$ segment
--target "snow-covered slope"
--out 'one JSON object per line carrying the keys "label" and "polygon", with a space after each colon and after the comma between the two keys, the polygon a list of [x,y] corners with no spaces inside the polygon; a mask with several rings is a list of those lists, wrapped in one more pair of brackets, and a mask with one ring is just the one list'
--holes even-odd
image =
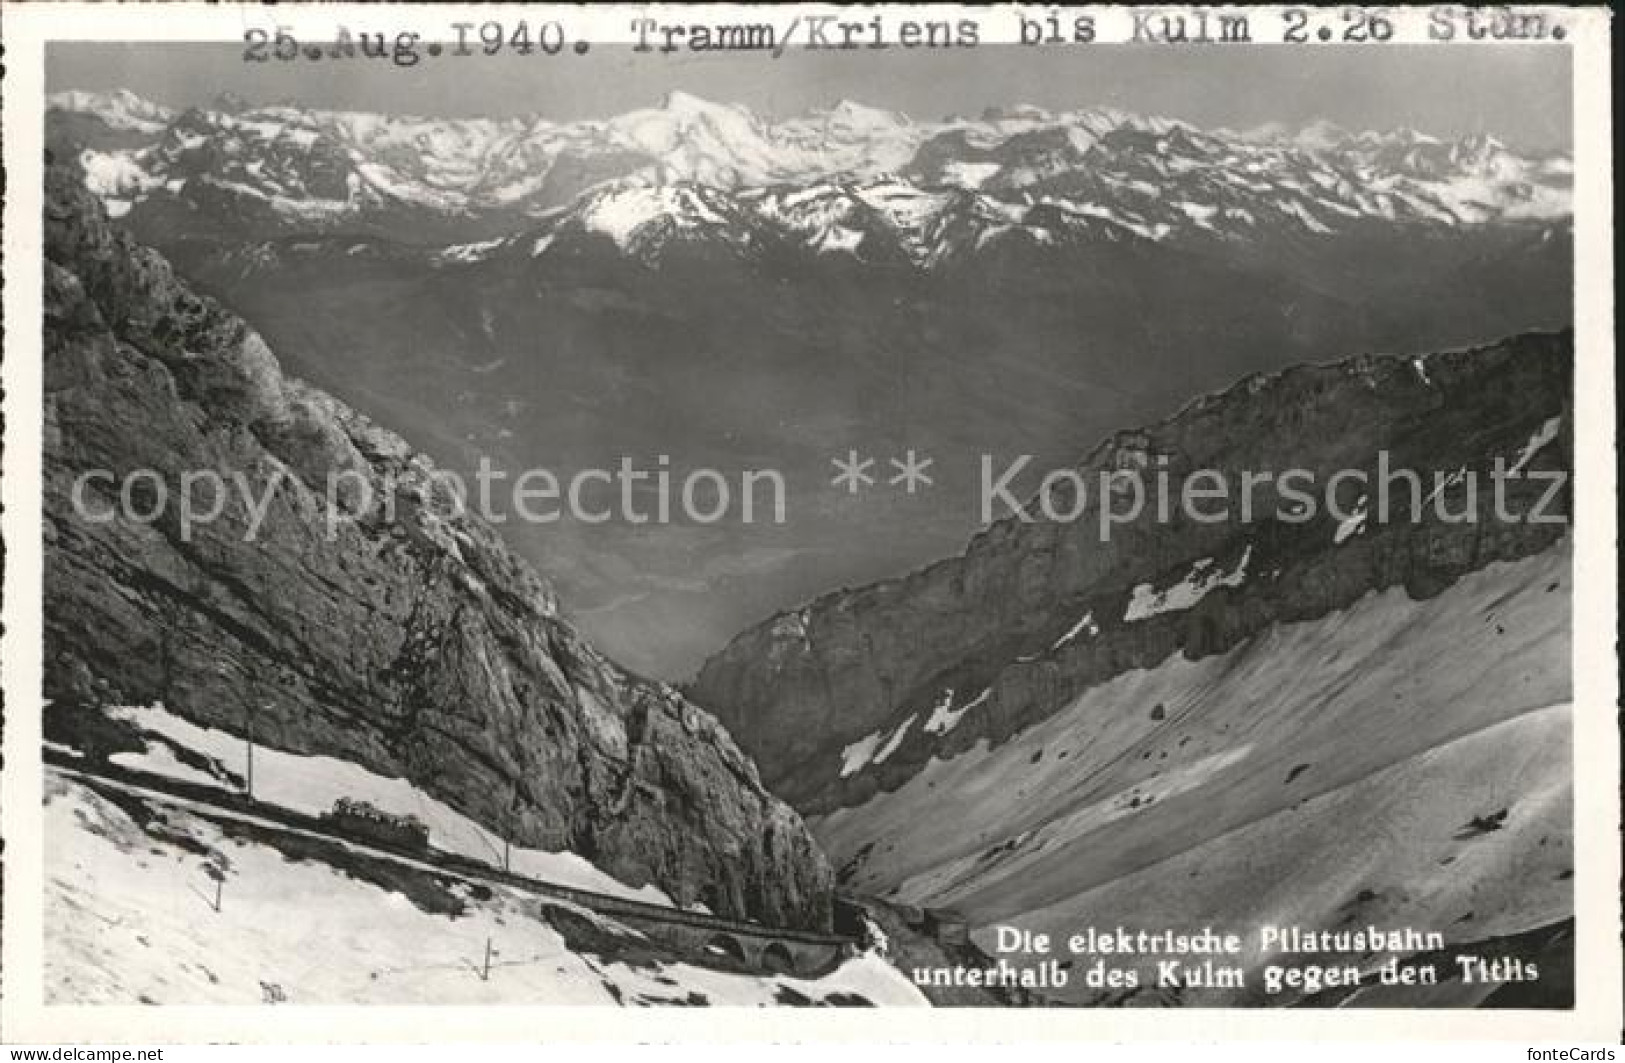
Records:
{"label": "snow-covered slope", "polygon": [[905,978],[874,954],[858,955],[817,980],[714,970],[668,953],[636,931],[588,910],[499,887],[487,887],[254,834],[182,810],[51,773],[47,777],[43,828],[50,840],[45,865],[45,993],[50,1004],[621,1004],[625,1005],[810,1003],[920,1005],[926,1002]]}
{"label": "snow-covered slope", "polygon": [[[609,876],[575,853],[511,847],[505,852],[502,838],[401,778],[388,778],[336,757],[293,754],[260,745],[254,748],[254,795],[258,800],[315,816],[329,811],[341,797],[364,801],[387,813],[414,816],[429,828],[431,847],[498,866],[505,864],[517,873],[560,885],[651,903],[671,905],[670,897],[651,884],[635,889]],[[239,791],[248,774],[248,746],[244,739],[219,730],[193,724],[157,706],[112,708],[113,718],[136,726],[146,747],[143,751],[114,753],[109,759],[115,764],[173,778]]]}
{"label": "snow-covered slope", "polygon": [[[1151,239],[1244,240],[1275,230],[1316,237],[1367,224],[1449,226],[1562,220],[1570,213],[1571,163],[1565,156],[1521,154],[1487,136],[1446,142],[1410,131],[1352,134],[1321,124],[1299,131],[1205,132],[1179,122],[1104,109],[1054,113],[1028,107],[990,111],[979,118],[927,122],[845,101],[830,109],[777,119],[676,92],[658,106],[599,121],[452,120],[272,107],[171,112],[127,94],[60,93],[50,99],[56,112],[99,119],[113,129],[147,134],[144,144],[89,147],[81,157],[90,185],[119,214],[147,200],[208,214],[226,203],[252,214],[256,226],[329,227],[404,209],[470,225],[519,227],[609,182],[626,189],[686,185],[746,195],[741,213],[704,218],[742,243],[740,219],[766,222],[824,250],[856,252],[870,228],[885,230],[917,262],[933,263],[960,246],[978,247],[1013,232],[1039,243],[1065,238],[1062,230],[1085,224]],[[648,192],[629,210],[634,217],[692,218],[691,196]],[[601,200],[593,196],[571,208],[577,216],[598,216]],[[625,220],[610,231],[625,248]]]}
{"label": "snow-covered slope", "polygon": [[[1495,469],[1519,468],[1505,490],[1528,492],[1533,507],[1538,477],[1564,483],[1572,355],[1567,334],[1519,336],[1489,347],[1422,357],[1374,356],[1253,376],[1190,402],[1169,418],[1105,437],[1079,465],[1083,503],[1050,521],[1036,504],[988,525],[961,554],[886,582],[830,592],[796,610],[794,625],[770,620],[740,634],[703,667],[688,693],[720,716],[763,766],[765,776],[804,810],[823,812],[895,789],[935,757],[953,758],[984,737],[996,743],[1066,705],[1076,693],[1177,655],[1202,660],[1290,623],[1347,609],[1365,593],[1398,586],[1424,598],[1491,561],[1540,553],[1561,534],[1563,493],[1540,521],[1509,520],[1491,511],[1489,483]],[[1103,485],[1124,470],[1194,470],[1235,487],[1265,471],[1291,467],[1343,487],[1335,508],[1322,496],[1245,502],[1198,521],[1171,505],[1153,521],[1142,511],[1131,536],[1120,535],[1095,518],[1117,502]],[[1416,484],[1409,511],[1383,479],[1397,468]],[[1144,499],[1161,491],[1146,473]]]}
{"label": "snow-covered slope", "polygon": [[[306,200],[351,201],[356,208],[401,203],[447,213],[513,208],[546,209],[603,180],[634,175],[650,183],[681,181],[728,188],[895,167],[906,163],[919,136],[906,118],[847,103],[780,122],[767,121],[739,108],[673,92],[660,107],[641,109],[604,121],[556,123],[540,118],[457,121],[277,107],[190,110],[181,116],[122,91],[112,95],[69,92],[50,97],[53,111],[95,117],[114,129],[152,133],[152,143],[89,154],[85,161],[99,195],[144,197],[160,187],[178,196],[185,188],[171,183],[197,179],[266,201],[295,215],[313,210]],[[308,166],[330,169],[337,182],[323,190],[313,187]]]}
{"label": "snow-covered slope", "polygon": [[[853,888],[910,903],[961,909],[976,927],[1011,924],[1064,936],[1088,927],[1133,929],[1400,926],[1443,931],[1452,944],[1482,941],[1553,925],[1572,914],[1571,689],[1568,667],[1570,552],[1566,542],[1536,557],[1489,566],[1425,602],[1394,590],[1369,595],[1347,610],[1311,622],[1284,626],[1231,652],[1194,661],[1180,655],[1088,689],[1061,712],[1006,739],[936,758],[900,788],[812,821]],[[1236,1003],[1239,997],[1217,991],[1183,995],[1184,1003]],[[1243,964],[1253,970],[1269,959],[1251,933]],[[1099,1001],[1103,997],[1075,984],[1069,999]]]}
{"label": "snow-covered slope", "polygon": [[[763,789],[755,769],[717,724],[665,687],[630,676],[604,657],[562,617],[555,590],[509,549],[488,522],[415,486],[433,478],[428,457],[332,396],[288,375],[253,327],[179,281],[167,261],[113,229],[75,171],[55,164],[47,172],[47,374],[75,373],[75,387],[51,392],[46,509],[68,530],[46,550],[48,697],[84,727],[47,723],[54,740],[89,751],[95,735],[119,728],[91,715],[98,706],[162,704],[182,719],[308,758],[277,764],[288,773],[290,799],[329,802],[350,783],[412,803],[417,792],[437,798],[445,836],[451,810],[529,849],[576,851],[623,883],[654,884],[680,904],[778,926],[828,927],[830,870],[797,817]],[[281,484],[265,495],[268,515],[252,534],[226,521],[206,522],[174,541],[149,526],[126,537],[118,520],[90,521],[54,488],[71,481],[83,467],[213,468]],[[350,483],[385,483],[403,507],[330,538],[312,534],[323,512],[284,488],[332,482],[342,467]],[[90,353],[122,340],[121,351],[154,369],[135,384]],[[460,821],[451,842],[476,853],[490,841]],[[126,735],[96,753],[145,752],[151,743]],[[165,590],[173,578],[186,585],[184,619]],[[191,322],[183,337],[167,325],[144,329],[177,313]],[[51,322],[92,320],[100,330],[65,332]],[[340,758],[373,773],[362,777],[316,757]],[[349,345],[328,335],[327,350],[349,361]],[[223,757],[221,736],[201,735]],[[209,775],[206,753],[188,752]]]}

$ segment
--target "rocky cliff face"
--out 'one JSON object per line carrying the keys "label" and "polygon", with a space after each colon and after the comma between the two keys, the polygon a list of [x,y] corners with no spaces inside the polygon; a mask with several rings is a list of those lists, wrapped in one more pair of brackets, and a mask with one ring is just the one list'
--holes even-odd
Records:
{"label": "rocky cliff face", "polygon": [[[45,183],[44,540],[47,697],[84,702],[162,702],[174,712],[295,752],[341,756],[410,781],[524,845],[572,849],[629,883],[655,882],[681,903],[703,902],[719,913],[796,926],[826,926],[832,874],[798,816],[761,787],[756,768],[715,721],[668,687],[631,677],[598,654],[562,619],[550,589],[481,522],[460,514],[426,458],[340,402],[283,374],[270,349],[245,323],[177,280],[163,258],[114,230],[76,172],[52,164]],[[230,483],[219,520],[183,527],[176,506],[186,476],[207,471]],[[202,509],[212,507],[212,494],[194,486]],[[81,475],[104,470],[111,476],[80,484]]]}
{"label": "rocky cliff face", "polygon": [[[1108,438],[1079,466],[1091,496],[1076,522],[999,520],[976,537],[964,554],[896,580],[829,595],[747,631],[706,664],[688,693],[717,713],[758,761],[770,786],[807,812],[827,812],[900,787],[934,758],[949,758],[985,740],[995,745],[1060,710],[1084,690],[1180,653],[1193,660],[1223,652],[1276,624],[1314,619],[1345,608],[1368,593],[1396,586],[1423,600],[1490,562],[1536,554],[1563,536],[1570,502],[1566,487],[1549,502],[1547,523],[1496,518],[1490,476],[1496,459],[1526,475],[1506,481],[1505,510],[1523,517],[1533,512],[1550,485],[1526,474],[1569,471],[1573,337],[1566,333],[1525,335],[1490,347],[1415,358],[1376,355],[1251,377],[1160,422]],[[1229,519],[1208,524],[1174,510],[1166,523],[1146,517],[1100,536],[1098,473],[1139,469],[1148,492],[1164,470],[1175,486],[1193,470],[1218,470],[1230,486]],[[1255,486],[1253,519],[1237,520],[1243,472],[1281,474],[1290,468],[1312,472],[1317,493],[1338,470],[1362,470],[1370,487],[1343,483],[1340,520],[1321,503],[1302,520],[1273,480]],[[1379,452],[1389,468],[1419,472],[1421,492],[1395,481],[1389,520],[1375,517]],[[1425,502],[1413,520],[1411,498]]]}

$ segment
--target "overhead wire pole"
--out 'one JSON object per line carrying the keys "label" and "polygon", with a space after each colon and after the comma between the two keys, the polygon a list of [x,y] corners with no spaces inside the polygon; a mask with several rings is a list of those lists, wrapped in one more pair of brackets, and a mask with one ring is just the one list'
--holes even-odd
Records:
{"label": "overhead wire pole", "polygon": [[503,831],[503,868],[505,872],[511,871],[511,839],[514,829],[515,811],[518,805],[517,780],[510,780],[510,801],[504,818]]}
{"label": "overhead wire pole", "polygon": [[255,740],[254,719],[253,712],[248,712],[246,723],[247,742],[246,757],[246,789],[247,795],[251,800],[254,795],[254,750]]}

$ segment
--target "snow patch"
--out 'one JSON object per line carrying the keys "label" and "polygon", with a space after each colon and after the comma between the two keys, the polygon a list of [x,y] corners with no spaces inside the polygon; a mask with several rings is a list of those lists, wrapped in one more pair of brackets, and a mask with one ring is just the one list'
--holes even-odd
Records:
{"label": "snow patch", "polygon": [[1368,500],[1365,496],[1361,496],[1353,512],[1348,516],[1342,519],[1334,533],[1334,544],[1340,545],[1355,535],[1363,533],[1366,527],[1368,515]]}
{"label": "snow patch", "polygon": [[1435,487],[1424,499],[1422,504],[1423,508],[1451,487],[1459,483],[1465,478],[1467,471],[1466,467],[1462,466],[1442,479],[1435,473]]}
{"label": "snow patch", "polygon": [[842,752],[842,765],[840,776],[845,778],[870,765],[882,763],[895,752],[918,714],[912,714],[882,743],[883,731],[877,731],[845,747]]}
{"label": "snow patch", "polygon": [[[501,866],[504,850],[501,838],[403,779],[383,777],[351,762],[320,755],[299,755],[261,746],[254,747],[254,797],[313,816],[328,812],[341,796],[367,801],[385,812],[415,816],[429,827],[433,847]],[[247,776],[247,744],[244,738],[182,719],[160,706],[109,708],[110,715],[210,759],[239,778]],[[672,900],[654,886],[631,887],[604,873],[576,853],[512,847],[508,854],[510,868],[518,873],[562,885],[671,907]],[[179,764],[164,742],[149,742],[146,752],[120,754],[118,764],[157,774],[220,785],[219,780]]]}
{"label": "snow patch", "polygon": [[845,778],[862,769],[870,763],[881,740],[881,733],[875,732],[843,748],[841,756],[842,760],[841,777]]}
{"label": "snow patch", "polygon": [[989,179],[998,173],[1002,167],[997,163],[981,163],[954,161],[943,166],[943,178],[945,182],[967,188],[978,189]]}
{"label": "snow patch", "polygon": [[856,252],[865,237],[862,232],[837,225],[826,230],[820,235],[818,246],[821,251],[832,252]]}
{"label": "snow patch", "polygon": [[438,259],[443,262],[475,262],[482,261],[488,257],[490,252],[501,246],[505,242],[501,237],[488,240],[447,246],[439,253]]}
{"label": "snow patch", "polygon": [[1333,231],[1317,218],[1305,207],[1299,202],[1295,200],[1287,200],[1282,205],[1283,212],[1295,218],[1309,230],[1318,234],[1328,234]]}
{"label": "snow patch", "polygon": [[897,729],[888,741],[876,754],[872,762],[874,764],[879,764],[888,759],[901,743],[906,733],[917,717],[912,713]]}
{"label": "snow patch", "polygon": [[1100,629],[1094,619],[1092,610],[1084,614],[1075,625],[1054,642],[1051,649],[1058,649],[1072,641],[1080,634],[1086,632],[1091,637],[1097,636]]}
{"label": "snow patch", "polygon": [[81,153],[79,160],[85,176],[85,187],[97,196],[138,196],[162,185],[163,179],[149,174],[137,160],[136,153],[128,151],[100,152],[87,149]]}
{"label": "snow patch", "polygon": [[1184,579],[1163,591],[1156,591],[1150,583],[1141,583],[1135,587],[1124,618],[1128,623],[1164,613],[1189,609],[1218,587],[1240,587],[1245,581],[1247,568],[1251,557],[1250,543],[1234,568],[1228,571],[1216,568],[1211,558],[1204,558],[1193,563],[1189,572]]}
{"label": "snow patch", "polygon": [[931,716],[923,726],[923,730],[927,733],[944,735],[952,731],[970,710],[986,702],[990,696],[991,688],[986,688],[978,696],[956,709],[952,708],[955,695],[954,689],[947,689],[940,700],[933,707]]}
{"label": "snow patch", "polygon": [[593,200],[582,213],[581,220],[587,229],[608,236],[623,250],[628,249],[635,234],[646,225],[660,218],[668,218],[681,228],[693,229],[702,224],[726,225],[725,219],[712,210],[693,189],[677,186],[646,187],[633,186],[609,191]]}
{"label": "snow patch", "polygon": [[1514,463],[1508,471],[1507,476],[1521,474],[1534,456],[1557,438],[1561,424],[1561,415],[1548,419],[1532,436],[1520,452]]}
{"label": "snow patch", "polygon": [[1183,200],[1175,205],[1193,222],[1204,227],[1211,227],[1210,223],[1213,217],[1219,213],[1219,208],[1215,206],[1199,204]]}

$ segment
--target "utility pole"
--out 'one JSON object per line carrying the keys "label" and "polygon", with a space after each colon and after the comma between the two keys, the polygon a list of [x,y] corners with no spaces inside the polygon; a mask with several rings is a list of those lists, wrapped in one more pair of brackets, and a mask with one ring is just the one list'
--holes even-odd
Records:
{"label": "utility pole", "polygon": [[221,912],[223,896],[223,885],[225,877],[225,871],[223,867],[211,862],[203,864],[204,873],[213,880],[215,887],[212,907],[217,912]]}
{"label": "utility pole", "polygon": [[489,979],[492,951],[491,937],[486,938],[484,962],[481,975],[482,981],[488,981]]}
{"label": "utility pole", "polygon": [[518,804],[517,780],[510,780],[510,800],[504,821],[504,830],[503,869],[506,873],[511,871],[510,855],[511,851],[511,837],[515,828],[515,821]]}
{"label": "utility pole", "polygon": [[254,795],[254,749],[255,739],[253,715],[250,711],[247,718],[246,785],[248,797],[252,800]]}

